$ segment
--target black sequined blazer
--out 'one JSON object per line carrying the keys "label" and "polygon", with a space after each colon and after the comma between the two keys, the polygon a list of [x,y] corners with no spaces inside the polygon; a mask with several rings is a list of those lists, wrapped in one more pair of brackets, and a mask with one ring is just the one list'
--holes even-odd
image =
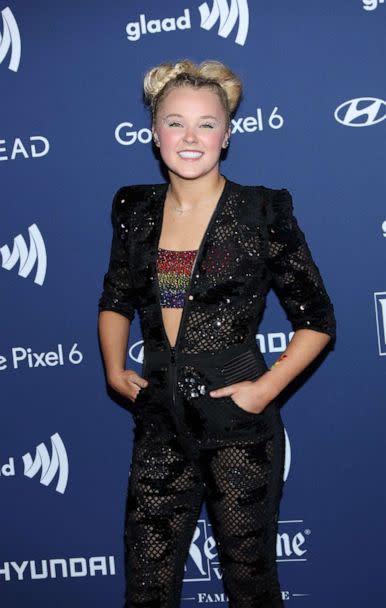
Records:
{"label": "black sequined blazer", "polygon": [[[177,342],[181,351],[186,353],[217,352],[244,341],[249,337],[255,337],[264,307],[266,295],[272,282],[294,330],[306,328],[324,332],[334,338],[336,326],[333,307],[304,236],[293,213],[292,197],[287,189],[276,190],[261,186],[242,186],[228,180],[199,248],[192,274]],[[163,328],[156,268],[156,258],[162,223],[167,184],[124,186],[115,194],[112,210],[113,236],[109,268],[104,278],[104,287],[98,309],[118,312],[133,321],[136,309],[140,318],[144,342],[154,350],[164,349],[169,344]]]}
{"label": "black sequined blazer", "polygon": [[335,340],[336,324],[333,306],[327,293],[322,278],[293,212],[292,196],[287,189],[272,189],[262,186],[243,186],[226,179],[224,188],[202,239],[191,274],[175,348],[171,348],[163,324],[156,264],[167,184],[125,186],[119,189],[114,198],[112,210],[113,235],[109,268],[104,277],[103,291],[99,303],[99,310],[111,310],[123,315],[132,321],[137,309],[144,343],[145,372],[150,373],[146,360],[168,373],[173,369],[170,381],[175,398],[178,391],[197,397],[205,393],[208,369],[216,369],[216,375],[211,377],[211,386],[221,386],[247,378],[259,377],[267,368],[255,341],[269,287],[274,287],[294,330],[305,328],[325,333]]}

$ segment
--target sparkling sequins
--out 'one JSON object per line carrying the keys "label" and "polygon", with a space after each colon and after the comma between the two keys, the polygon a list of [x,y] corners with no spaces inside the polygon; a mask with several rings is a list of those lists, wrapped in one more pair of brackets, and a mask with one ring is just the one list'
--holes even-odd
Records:
{"label": "sparkling sequins", "polygon": [[194,268],[195,251],[163,253],[170,256],[182,255],[181,270],[174,263],[159,269],[162,302],[158,302],[155,285],[156,271],[153,245],[160,236],[162,202],[166,189],[165,185],[125,187],[117,193],[113,209],[114,232],[110,264],[104,280],[104,291],[100,300],[100,310],[114,310],[132,319],[136,308],[142,321],[143,339],[153,350],[162,350],[164,337],[161,326],[158,306],[183,308],[186,294],[194,306],[190,306],[184,318],[179,343],[179,352],[194,354],[205,352],[215,354],[247,340],[261,318],[268,289],[273,286],[294,330],[308,328],[335,336],[336,325],[333,307],[324,286],[323,281],[294,215],[291,195],[286,189],[276,190],[263,187],[245,187],[229,182],[215,221],[205,233],[199,267]]}
{"label": "sparkling sequins", "polygon": [[[173,308],[183,308],[184,304],[185,294],[189,286],[190,276],[197,252],[197,250],[189,250],[181,251],[158,248],[157,264],[158,280],[159,281],[161,301],[160,303],[162,307]],[[193,296],[188,296],[191,301]]]}
{"label": "sparkling sequins", "polygon": [[185,366],[185,373],[184,377],[178,380],[177,384],[182,394],[188,399],[193,398],[193,399],[197,398],[201,395],[205,395],[207,392],[207,388],[205,384],[204,380],[201,374],[192,366]]}

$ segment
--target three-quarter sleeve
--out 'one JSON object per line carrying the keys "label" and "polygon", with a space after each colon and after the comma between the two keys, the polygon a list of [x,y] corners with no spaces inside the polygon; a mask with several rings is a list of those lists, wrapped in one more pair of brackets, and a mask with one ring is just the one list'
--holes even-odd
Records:
{"label": "three-quarter sleeve", "polygon": [[272,189],[268,202],[268,212],[267,216],[268,230],[268,255],[267,264],[271,274],[272,282],[277,293],[280,301],[294,330],[305,328],[329,334],[332,340],[336,340],[336,322],[333,305],[327,292],[318,267],[313,258],[303,232],[300,228],[294,215],[292,197],[289,191],[284,188],[277,190]]}
{"label": "three-quarter sleeve", "polygon": [[135,315],[135,287],[133,283],[130,265],[130,227],[129,202],[127,198],[126,188],[121,188],[116,193],[113,200],[111,216],[113,230],[109,263],[108,270],[103,279],[103,290],[98,305],[99,311],[108,310],[116,312],[126,317],[132,322]]}

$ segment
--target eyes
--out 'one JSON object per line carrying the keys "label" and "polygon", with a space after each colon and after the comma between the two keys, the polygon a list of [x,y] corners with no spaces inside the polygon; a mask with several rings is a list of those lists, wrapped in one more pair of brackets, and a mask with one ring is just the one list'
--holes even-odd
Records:
{"label": "eyes", "polygon": [[[175,121],[170,121],[172,122],[168,122],[165,124],[169,127],[175,127],[179,128],[183,127],[183,124],[181,122]],[[216,126],[215,125],[214,123],[206,122],[204,123],[202,123],[198,126],[201,128],[205,128],[212,129]]]}

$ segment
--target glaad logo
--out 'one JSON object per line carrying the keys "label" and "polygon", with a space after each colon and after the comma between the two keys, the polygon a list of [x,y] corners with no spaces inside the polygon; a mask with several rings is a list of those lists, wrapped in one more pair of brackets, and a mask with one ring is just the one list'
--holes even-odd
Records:
{"label": "glaad logo", "polygon": [[34,282],[42,287],[45,279],[47,266],[47,257],[46,250],[43,238],[36,224],[32,224],[28,229],[30,242],[29,249],[21,233],[15,237],[13,247],[12,253],[7,245],[3,245],[0,249],[1,265],[5,270],[11,270],[19,261],[19,266],[18,275],[24,278],[28,277],[36,264],[36,269]]}
{"label": "glaad logo", "polygon": [[185,29],[191,29],[190,10],[185,8],[183,15],[177,18],[171,17],[166,17],[162,19],[156,19],[146,20],[146,15],[140,13],[139,22],[129,22],[126,27],[127,39],[134,42],[139,40],[141,36],[148,33],[150,34],[159,33],[163,31],[165,32],[176,31],[176,29],[184,30]]}
{"label": "glaad logo", "polygon": [[386,119],[386,101],[372,97],[364,97],[362,98],[355,98],[344,102],[336,108],[334,115],[335,119],[342,125],[352,127],[365,127],[374,125]]}
{"label": "glaad logo", "polygon": [[7,7],[1,11],[3,27],[3,34],[0,33],[0,63],[4,62],[3,61],[11,48],[11,54],[8,67],[12,71],[17,72],[20,63],[21,55],[21,42],[19,28],[12,12],[9,7]]}
{"label": "glaad logo", "polygon": [[199,10],[201,18],[200,26],[206,30],[212,29],[219,20],[218,35],[225,38],[229,36],[239,19],[238,29],[235,42],[240,45],[244,45],[248,34],[249,22],[249,12],[247,0],[231,0],[230,5],[224,0],[214,0],[211,13],[206,1],[199,6]]}
{"label": "glaad logo", "polygon": [[386,292],[375,292],[374,294],[375,308],[377,329],[379,356],[386,356]]}
{"label": "glaad logo", "polygon": [[[24,465],[24,475],[31,479],[41,471],[40,478],[40,483],[47,487],[53,480],[57,473],[58,476],[55,490],[59,493],[64,494],[68,482],[69,468],[67,453],[63,442],[59,434],[56,433],[50,437],[51,441],[52,452],[51,457],[44,443],[40,443],[36,448],[35,460],[33,460],[30,453],[26,453],[22,458]],[[0,476],[6,477],[15,476],[15,459],[11,456],[7,462],[0,467]]]}
{"label": "glaad logo", "polygon": [[[238,20],[238,27],[235,42],[240,45],[244,45],[248,34],[249,24],[249,12],[247,0],[230,0],[230,4],[225,0],[213,0],[212,10],[210,10],[206,1],[199,6],[200,20],[200,27],[206,30],[211,30],[219,21],[218,31],[218,35],[225,38],[229,36],[236,25]],[[127,39],[132,42],[138,41],[142,35],[183,30],[192,29],[191,20],[191,16],[189,8],[185,8],[183,14],[178,17],[165,17],[161,19],[148,19],[144,13],[139,15],[139,21],[134,21],[127,23],[126,28]]]}
{"label": "glaad logo", "polygon": [[376,9],[379,5],[384,3],[384,0],[362,0],[363,8],[364,10],[368,11],[372,11]]}
{"label": "glaad logo", "polygon": [[50,149],[50,144],[48,139],[42,135],[29,136],[29,142],[25,144],[19,136],[14,139],[12,144],[8,144],[7,140],[1,139],[0,142],[0,152],[5,154],[0,156],[0,161],[14,160],[21,157],[27,159],[34,158],[41,158],[47,155]]}
{"label": "glaad logo", "polygon": [[24,468],[24,475],[31,479],[41,471],[40,483],[48,487],[58,472],[58,478],[55,490],[63,495],[67,486],[69,470],[67,454],[64,444],[59,434],[55,433],[51,438],[52,453],[51,458],[44,443],[40,443],[36,449],[35,461],[33,461],[31,455],[28,453],[23,456]]}

